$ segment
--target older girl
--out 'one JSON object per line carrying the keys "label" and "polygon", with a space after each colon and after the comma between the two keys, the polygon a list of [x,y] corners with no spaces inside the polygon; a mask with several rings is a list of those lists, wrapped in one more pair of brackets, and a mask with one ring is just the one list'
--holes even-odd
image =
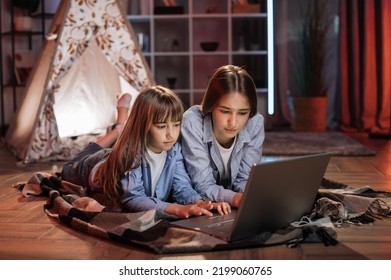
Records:
{"label": "older girl", "polygon": [[264,119],[257,111],[257,94],[253,80],[245,70],[237,66],[231,65],[226,65],[217,69],[211,77],[202,102],[200,106],[193,106],[186,111],[182,122],[182,145],[186,166],[192,180],[195,189],[206,199],[219,202],[227,202],[234,207],[239,207],[251,167],[255,163],[259,162],[261,158],[262,146],[264,139]]}

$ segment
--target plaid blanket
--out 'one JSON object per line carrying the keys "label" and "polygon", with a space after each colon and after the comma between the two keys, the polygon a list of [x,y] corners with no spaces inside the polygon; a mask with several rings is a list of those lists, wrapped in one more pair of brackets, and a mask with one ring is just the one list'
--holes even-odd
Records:
{"label": "plaid blanket", "polygon": [[321,185],[323,188],[319,190],[318,199],[311,215],[312,219],[316,219],[318,217],[329,216],[333,221],[339,225],[345,222],[359,225],[371,223],[378,219],[382,219],[384,217],[391,217],[391,193],[379,191],[375,191],[367,185],[359,188],[354,188],[348,185],[323,178]]}
{"label": "plaid blanket", "polygon": [[[173,227],[169,222],[176,218],[156,210],[136,213],[130,213],[115,211],[105,206],[103,197],[88,197],[82,187],[63,180],[54,175],[46,173],[35,173],[26,183],[20,183],[15,186],[20,190],[23,196],[48,196],[48,200],[44,207],[46,214],[75,229],[97,237],[144,248],[160,254],[173,253],[183,253],[246,248],[284,244],[295,246],[299,242],[322,242],[326,245],[333,245],[337,244],[334,225],[331,220],[335,221],[343,219],[335,213],[335,207],[340,207],[339,203],[345,204],[347,196],[340,192],[336,194],[329,190],[328,193],[340,196],[337,201],[321,193],[313,212],[310,217],[284,229],[274,232],[263,232],[250,238],[230,243],[200,232]],[[356,218],[365,215],[374,217],[379,215],[388,216],[390,208],[378,198],[371,198],[370,208],[354,210]],[[327,207],[321,207],[320,202],[324,198],[328,199]],[[372,205],[380,206],[381,211],[374,212]],[[346,220],[351,220],[352,216],[345,216]],[[351,212],[350,208],[345,211]]]}

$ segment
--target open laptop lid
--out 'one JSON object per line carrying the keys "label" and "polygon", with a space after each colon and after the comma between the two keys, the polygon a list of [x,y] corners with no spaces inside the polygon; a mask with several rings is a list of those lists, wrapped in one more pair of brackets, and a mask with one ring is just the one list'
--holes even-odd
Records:
{"label": "open laptop lid", "polygon": [[[212,217],[204,216],[199,216],[181,220],[171,223],[174,225],[203,232],[214,236],[224,240],[230,242],[249,237],[263,231],[274,231],[288,226],[291,222],[299,220],[302,216],[310,212],[313,206],[322,179],[326,170],[331,155],[327,153],[312,155],[286,158],[260,163],[253,166],[250,173],[240,207],[237,212],[235,208],[230,215],[221,216],[217,214]],[[227,224],[230,220],[233,221],[232,227],[228,231],[222,226]]]}
{"label": "open laptop lid", "polygon": [[241,205],[239,209],[233,226],[233,230],[229,239],[231,241],[241,239],[263,231],[274,231],[288,226],[291,222],[299,220],[302,216],[309,213],[312,209],[321,182],[329,162],[331,155],[328,153],[317,154],[297,157],[291,157],[273,161],[265,162],[254,165],[251,170],[244,194]]}

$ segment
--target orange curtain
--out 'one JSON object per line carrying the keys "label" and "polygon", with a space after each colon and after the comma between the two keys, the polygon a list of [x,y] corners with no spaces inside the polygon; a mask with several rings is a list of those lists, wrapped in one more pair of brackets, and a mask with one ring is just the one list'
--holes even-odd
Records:
{"label": "orange curtain", "polygon": [[341,98],[341,130],[348,130],[352,129],[377,133],[391,133],[390,125],[391,121],[390,111],[391,105],[391,33],[388,29],[391,25],[391,0],[341,0]]}

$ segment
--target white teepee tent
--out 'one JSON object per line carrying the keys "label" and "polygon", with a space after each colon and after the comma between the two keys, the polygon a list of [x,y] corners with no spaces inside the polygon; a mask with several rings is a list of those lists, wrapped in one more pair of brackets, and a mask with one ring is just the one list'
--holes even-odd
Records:
{"label": "white teepee tent", "polygon": [[114,122],[116,117],[116,100],[118,93],[129,92],[135,97],[139,91],[153,83],[150,70],[138,46],[135,34],[125,16],[119,0],[102,0],[94,1],[62,0],[55,15],[40,54],[25,90],[24,97],[5,136],[6,143],[15,155],[25,163],[46,160],[66,160],[72,157],[89,141],[93,141],[106,127]]}

